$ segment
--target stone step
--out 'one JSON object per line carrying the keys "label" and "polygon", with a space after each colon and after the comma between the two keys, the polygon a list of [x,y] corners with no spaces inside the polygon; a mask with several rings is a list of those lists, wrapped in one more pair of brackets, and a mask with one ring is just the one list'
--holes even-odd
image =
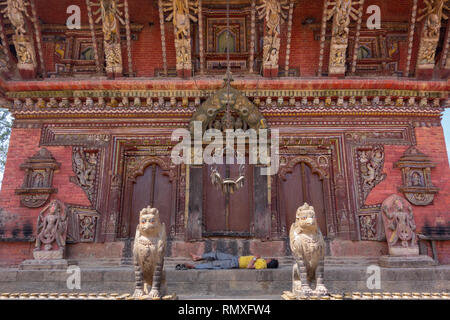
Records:
{"label": "stone step", "polygon": [[[175,293],[179,296],[249,297],[278,296],[291,289],[291,282],[292,270],[290,264],[277,269],[251,270],[236,269],[230,270],[189,270],[179,271],[169,266],[165,266],[164,271],[165,284],[170,294]],[[67,280],[70,275],[64,270],[34,270],[0,269],[0,287],[2,292],[76,292],[99,293],[104,292],[131,293],[134,289],[134,266],[110,267],[81,267],[81,289],[73,291],[67,288]],[[401,292],[448,292],[450,288],[450,265],[421,268],[381,268],[381,289],[376,291]],[[367,267],[359,265],[325,265],[325,284],[331,293],[340,293],[357,291],[362,292],[372,291],[367,288]]]}

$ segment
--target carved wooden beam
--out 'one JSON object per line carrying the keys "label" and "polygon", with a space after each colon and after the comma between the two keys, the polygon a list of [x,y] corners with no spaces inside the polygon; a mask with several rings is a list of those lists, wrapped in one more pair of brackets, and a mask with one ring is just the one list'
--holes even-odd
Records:
{"label": "carved wooden beam", "polygon": [[204,72],[205,59],[204,54],[204,50],[203,31],[203,17],[202,4],[202,0],[199,0],[198,9],[198,18],[199,38],[199,49],[200,69],[200,73],[203,74]]}
{"label": "carved wooden beam", "polygon": [[320,50],[319,61],[318,72],[318,76],[321,76],[323,71],[323,67],[324,49],[325,45],[326,35],[327,16],[327,12],[329,4],[328,0],[324,0],[323,11],[322,21],[321,28]]}
{"label": "carved wooden beam", "polygon": [[124,0],[125,23],[126,29],[127,49],[128,69],[129,76],[132,77],[134,76],[133,67],[132,55],[131,38],[130,17],[129,13],[129,9],[128,0]]}
{"label": "carved wooden beam", "polygon": [[97,73],[101,73],[102,72],[102,68],[100,64],[96,35],[95,34],[95,29],[90,0],[86,0],[89,22],[93,47],[95,60]]}
{"label": "carved wooden beam", "polygon": [[35,78],[38,64],[36,58],[36,52],[32,33],[34,28],[28,26],[27,20],[34,22],[28,11],[28,7],[32,5],[29,0],[24,0],[21,2],[21,6],[17,6],[16,1],[10,0],[0,3],[1,6],[5,5],[6,7],[2,9],[0,14],[3,14],[5,18],[8,18],[14,31],[13,40],[18,60],[17,67],[23,79],[31,79]]}
{"label": "carved wooden beam", "polygon": [[356,34],[355,40],[353,53],[352,68],[352,74],[356,73],[357,61],[359,48],[360,46],[360,33],[362,21],[363,12],[364,0],[361,0],[360,5],[358,12],[358,16]]}
{"label": "carved wooden beam", "polygon": [[290,1],[289,7],[288,22],[288,27],[287,40],[286,49],[285,68],[285,76],[289,76],[290,53],[291,46],[292,26],[292,22],[294,6],[294,2]]}
{"label": "carved wooden beam", "polygon": [[162,51],[163,65],[164,75],[167,76],[168,74],[167,58],[166,47],[165,28],[164,17],[164,13],[162,4],[162,0],[158,0],[159,15],[160,21],[160,27],[161,41]]}
{"label": "carved wooden beam", "polygon": [[406,67],[405,76],[408,77],[410,76],[411,61],[412,57],[412,52],[414,40],[415,28],[417,14],[418,0],[413,0],[413,3],[411,16],[411,20],[409,32],[408,45],[408,50]]}
{"label": "carved wooden beam", "polygon": [[263,54],[263,75],[270,77],[278,77],[279,61],[279,55],[281,43],[281,39],[280,35],[281,29],[281,25],[287,17],[285,11],[289,9],[286,1],[270,0],[262,0],[261,5],[257,7],[259,19],[264,19],[265,29],[264,27]]}
{"label": "carved wooden beam", "polygon": [[40,25],[38,19],[36,7],[36,0],[32,0],[30,1],[32,14],[32,19],[34,27],[36,42],[38,52],[40,61],[40,66],[42,77],[45,78],[46,76],[45,66],[43,53],[42,42],[42,35]]}
{"label": "carved wooden beam", "polygon": [[256,24],[256,0],[252,0],[251,5],[251,29],[250,38],[249,59],[249,71],[250,73],[254,73],[255,52],[255,48]]}
{"label": "carved wooden beam", "polygon": [[346,71],[346,54],[348,46],[348,40],[350,23],[351,19],[358,20],[357,14],[363,9],[356,10],[356,6],[362,6],[362,0],[358,1],[352,0],[337,0],[329,5],[334,4],[332,8],[327,10],[327,20],[333,18],[332,31],[332,36],[330,49],[329,66],[329,76],[344,76]]}
{"label": "carved wooden beam", "polygon": [[450,49],[450,21],[447,25],[446,36],[444,44],[444,48],[442,54],[441,62],[441,66],[443,70],[443,74],[440,76],[444,79],[448,79],[450,75],[450,53],[449,55]]}
{"label": "carved wooden beam", "polygon": [[0,14],[0,39],[2,44],[1,48],[5,57],[7,63],[9,67],[11,67],[14,60],[12,57],[11,51],[9,49],[9,44],[7,39],[5,30],[4,25],[3,16],[4,15]]}
{"label": "carved wooden beam", "polygon": [[187,78],[191,76],[192,72],[192,57],[191,36],[190,27],[191,21],[196,22],[198,21],[197,17],[198,11],[198,0],[187,1],[161,0],[161,5],[163,12],[168,12],[167,21],[172,21],[174,26],[174,36],[176,56],[176,65],[177,73],[179,77]]}
{"label": "carved wooden beam", "polygon": [[419,10],[419,14],[423,14],[416,20],[419,22],[423,21],[422,31],[420,41],[418,57],[417,61],[416,76],[420,78],[428,79],[432,77],[436,62],[435,61],[436,50],[438,46],[439,42],[442,19],[448,19],[446,12],[450,9],[445,5],[450,2],[447,0],[436,0],[434,1],[424,1],[425,8]]}

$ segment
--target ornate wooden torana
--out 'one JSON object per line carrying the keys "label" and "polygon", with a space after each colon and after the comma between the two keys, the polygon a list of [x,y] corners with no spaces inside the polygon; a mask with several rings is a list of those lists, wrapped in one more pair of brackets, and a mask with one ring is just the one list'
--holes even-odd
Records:
{"label": "ornate wooden torana", "polygon": [[397,189],[404,194],[408,201],[415,205],[419,205],[423,206],[431,204],[433,202],[434,196],[439,190],[439,188],[433,186],[431,178],[431,169],[437,165],[432,162],[428,156],[422,153],[414,146],[411,146],[398,161],[393,166],[402,170],[403,185]]}
{"label": "ornate wooden torana", "polygon": [[16,190],[15,192],[20,195],[21,203],[23,205],[30,208],[42,207],[47,201],[52,193],[58,192],[56,188],[52,188],[53,176],[55,170],[59,169],[60,165],[53,157],[51,153],[45,148],[43,148],[33,156],[28,159],[19,167],[26,172],[25,174],[24,181],[22,187]]}

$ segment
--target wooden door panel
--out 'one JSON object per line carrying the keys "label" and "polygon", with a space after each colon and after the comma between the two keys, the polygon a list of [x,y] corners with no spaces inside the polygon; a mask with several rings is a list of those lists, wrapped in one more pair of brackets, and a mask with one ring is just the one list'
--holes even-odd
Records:
{"label": "wooden door panel", "polygon": [[[229,231],[226,227],[226,198],[220,189],[212,184],[210,177],[212,167],[208,166],[204,168],[204,205],[204,212],[205,230],[207,233],[228,231],[235,232],[249,232],[251,221],[251,207],[252,195],[251,190],[252,184],[250,172],[251,167],[246,165],[245,172],[245,182],[243,187],[230,195]],[[239,165],[230,165],[230,176],[233,180],[239,177]],[[225,165],[218,165],[217,168],[223,179],[226,176]]]}
{"label": "wooden door panel", "polygon": [[302,166],[298,165],[293,168],[293,170],[291,174],[286,175],[286,180],[281,182],[281,195],[282,199],[281,203],[282,209],[285,213],[287,230],[289,230],[291,226],[295,221],[295,215],[296,211],[299,206],[303,205],[303,190],[301,174],[301,167]]}
{"label": "wooden door panel", "polygon": [[131,236],[134,236],[139,219],[139,214],[142,209],[148,206],[156,207],[159,210],[161,222],[165,222],[166,229],[170,227],[170,219],[172,207],[172,187],[168,177],[163,175],[163,171],[158,165],[151,165],[146,168],[143,175],[136,178],[136,182],[133,187],[131,219]]}
{"label": "wooden door panel", "polygon": [[279,208],[284,211],[284,215],[286,218],[286,226],[289,233],[290,226],[295,222],[296,210],[306,202],[314,207],[319,226],[323,235],[327,234],[326,222],[325,203],[322,181],[318,175],[313,173],[309,166],[304,163],[300,163],[295,165],[291,173],[286,175],[286,180],[282,181],[280,187],[282,201]]}

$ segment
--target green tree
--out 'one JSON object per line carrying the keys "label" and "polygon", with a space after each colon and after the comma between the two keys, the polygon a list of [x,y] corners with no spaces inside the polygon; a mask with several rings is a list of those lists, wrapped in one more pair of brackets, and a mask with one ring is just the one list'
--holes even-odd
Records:
{"label": "green tree", "polygon": [[4,109],[0,109],[0,186],[1,188],[1,183],[3,179],[3,174],[6,161],[7,154],[12,125],[12,117],[8,110]]}

